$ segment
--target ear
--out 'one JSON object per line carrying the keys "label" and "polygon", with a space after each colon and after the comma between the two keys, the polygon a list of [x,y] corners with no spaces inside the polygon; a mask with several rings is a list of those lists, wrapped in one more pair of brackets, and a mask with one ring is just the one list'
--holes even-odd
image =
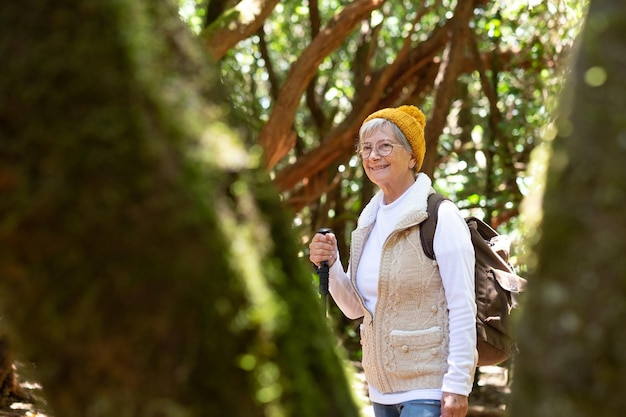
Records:
{"label": "ear", "polygon": [[409,168],[412,170],[414,170],[417,163],[416,157],[412,156],[409,162]]}

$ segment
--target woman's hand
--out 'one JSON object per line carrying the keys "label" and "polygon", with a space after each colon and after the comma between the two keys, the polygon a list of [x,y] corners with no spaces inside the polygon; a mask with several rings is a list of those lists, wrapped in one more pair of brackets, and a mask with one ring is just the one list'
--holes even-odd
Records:
{"label": "woman's hand", "polygon": [[444,392],[442,396],[441,405],[441,417],[465,417],[468,411],[468,397],[463,395],[455,394],[447,392]]}
{"label": "woman's hand", "polygon": [[329,267],[333,265],[337,259],[337,241],[335,235],[332,233],[322,234],[317,232],[309,245],[309,257],[310,261],[319,267],[324,261],[328,262]]}

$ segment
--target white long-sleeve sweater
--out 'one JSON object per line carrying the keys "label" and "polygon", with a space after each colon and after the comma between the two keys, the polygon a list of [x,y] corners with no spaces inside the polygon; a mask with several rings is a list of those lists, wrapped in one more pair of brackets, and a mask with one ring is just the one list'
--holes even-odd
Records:
{"label": "white long-sleeve sweater", "polygon": [[[414,399],[440,399],[442,392],[451,392],[467,396],[471,390],[476,357],[475,348],[476,341],[475,324],[476,307],[474,300],[474,254],[466,224],[455,205],[445,201],[439,208],[439,219],[433,245],[449,311],[449,352],[447,360],[448,368],[443,378],[443,383],[440,389],[421,389],[383,394],[370,384],[370,397],[372,401],[384,404],[393,404]],[[356,273],[356,286],[350,280],[350,265],[347,272],[343,272],[339,262],[335,262],[330,271],[330,292],[338,305],[348,318],[358,318],[364,315],[366,308],[372,314],[375,310],[378,294],[378,274],[383,244],[396,225],[395,221],[403,217],[406,210],[414,210],[417,198],[421,209],[425,210],[426,198],[431,189],[431,181],[425,174],[419,174],[414,185],[399,199],[389,205],[383,205],[381,193],[374,197],[363,212],[359,222],[359,227],[371,220],[375,224],[364,247]]]}

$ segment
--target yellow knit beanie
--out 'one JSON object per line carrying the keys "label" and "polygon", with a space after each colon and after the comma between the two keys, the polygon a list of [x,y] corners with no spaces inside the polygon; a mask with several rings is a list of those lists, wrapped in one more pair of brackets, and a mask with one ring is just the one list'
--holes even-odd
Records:
{"label": "yellow knit beanie", "polygon": [[379,110],[373,113],[365,119],[364,124],[373,119],[380,118],[388,120],[394,123],[403,133],[407,139],[413,150],[413,153],[417,161],[415,171],[419,171],[422,165],[425,153],[425,143],[424,130],[426,122],[424,114],[417,107],[410,105],[404,105],[396,108],[387,108]]}

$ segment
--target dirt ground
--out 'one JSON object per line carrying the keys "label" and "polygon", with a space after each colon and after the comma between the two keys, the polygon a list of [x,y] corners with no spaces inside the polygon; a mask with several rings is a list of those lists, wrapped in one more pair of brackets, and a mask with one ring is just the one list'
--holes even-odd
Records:
{"label": "dirt ground", "polygon": [[479,367],[478,383],[470,396],[470,409],[468,413],[468,417],[500,417],[505,415],[506,408],[509,403],[511,390],[510,389],[510,378],[508,369],[503,367],[495,366]]}
{"label": "dirt ground", "polygon": [[7,390],[2,393],[2,401],[0,404],[0,417],[47,417],[43,410],[47,407],[42,395],[42,388],[39,384],[32,382],[28,382],[28,378],[24,377],[22,371],[31,371],[29,366],[15,361],[12,365],[12,371],[2,385]]}
{"label": "dirt ground", "polygon": [[[479,368],[477,385],[470,396],[470,407],[467,417],[504,417],[510,394],[510,384],[508,372],[506,368],[495,366]],[[41,386],[35,383],[27,382],[21,382],[20,384],[24,391],[31,397],[31,401],[17,400],[0,411],[0,417],[51,417],[47,411],[45,402],[41,396]],[[367,389],[363,374],[359,368],[359,363],[354,363],[357,370],[354,389],[363,407],[361,411],[362,417],[373,417],[373,413],[367,397]]]}

